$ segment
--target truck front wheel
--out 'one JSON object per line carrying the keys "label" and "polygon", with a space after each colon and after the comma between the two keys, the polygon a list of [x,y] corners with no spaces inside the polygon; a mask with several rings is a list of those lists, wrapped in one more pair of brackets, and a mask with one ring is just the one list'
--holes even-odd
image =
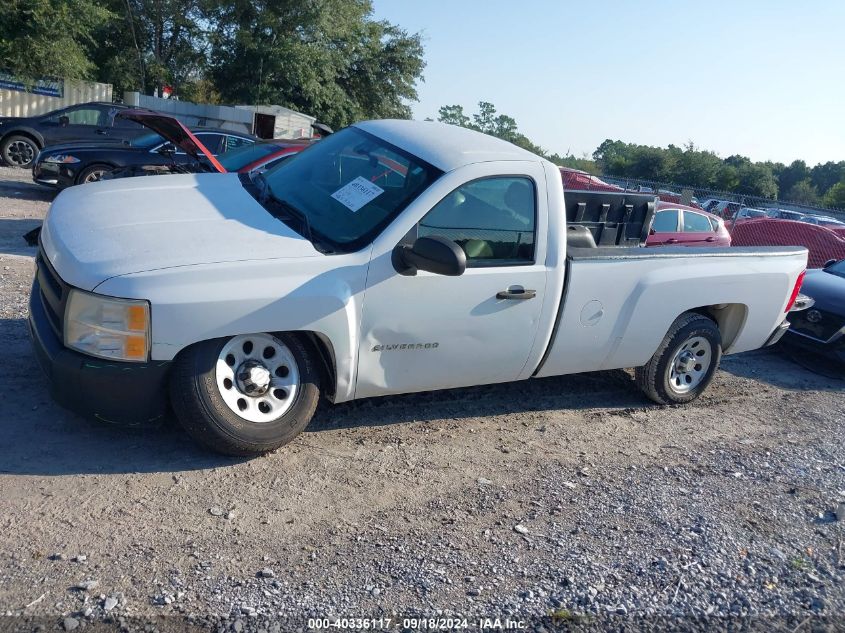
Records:
{"label": "truck front wheel", "polygon": [[718,326],[709,318],[697,313],[685,313],[675,320],[655,353],[647,364],[634,370],[637,384],[648,397],[659,404],[682,404],[692,401],[704,391],[712,380],[721,358],[721,338]]}
{"label": "truck front wheel", "polygon": [[287,444],[307,426],[313,415],[319,399],[320,375],[313,352],[294,335],[261,333],[207,341],[192,346],[181,353],[175,362],[171,375],[170,390],[171,402],[181,424],[193,439],[219,453],[242,456],[261,454]]}

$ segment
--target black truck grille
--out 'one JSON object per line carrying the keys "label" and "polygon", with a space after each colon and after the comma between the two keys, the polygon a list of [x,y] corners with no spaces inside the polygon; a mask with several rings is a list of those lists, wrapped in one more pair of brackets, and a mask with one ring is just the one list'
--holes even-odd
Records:
{"label": "black truck grille", "polygon": [[49,263],[40,248],[36,258],[36,275],[40,292],[40,298],[51,326],[61,341],[63,337],[63,320],[69,287],[61,279]]}

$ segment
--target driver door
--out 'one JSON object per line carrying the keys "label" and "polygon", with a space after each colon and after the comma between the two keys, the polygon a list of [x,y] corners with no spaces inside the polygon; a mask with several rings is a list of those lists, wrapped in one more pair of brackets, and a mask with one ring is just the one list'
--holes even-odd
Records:
{"label": "driver door", "polygon": [[419,270],[415,275],[399,274],[392,262],[392,251],[398,239],[376,240],[363,303],[356,398],[372,396],[511,381],[521,376],[537,333],[546,282],[544,237],[546,229],[545,173],[538,163],[509,162],[513,175],[501,176],[501,165],[486,164],[490,175],[472,178],[448,192],[415,223],[401,241],[411,243],[418,237],[441,236],[456,242],[466,253],[467,269],[461,276],[450,277]]}

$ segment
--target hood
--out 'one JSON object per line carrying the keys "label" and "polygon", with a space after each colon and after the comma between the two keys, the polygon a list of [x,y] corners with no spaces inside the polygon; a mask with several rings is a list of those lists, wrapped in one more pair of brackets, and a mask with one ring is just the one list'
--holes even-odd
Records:
{"label": "hood", "polygon": [[227,173],[225,169],[194,134],[177,119],[151,110],[139,109],[122,110],[115,116],[136,122],[152,130],[196,160],[202,155],[208,160],[219,173]]}
{"label": "hood", "polygon": [[815,300],[815,307],[838,314],[845,315],[845,278],[832,274],[821,269],[811,269],[806,271],[805,278],[801,288],[801,293],[811,297]]}
{"label": "hood", "polygon": [[166,178],[134,178],[103,181],[66,189],[55,199],[45,220],[41,238],[45,254],[64,281],[83,290],[92,290],[106,279],[137,272],[182,266],[233,261],[313,257],[322,256],[309,241],[267,212],[242,186],[236,174],[171,175]]}

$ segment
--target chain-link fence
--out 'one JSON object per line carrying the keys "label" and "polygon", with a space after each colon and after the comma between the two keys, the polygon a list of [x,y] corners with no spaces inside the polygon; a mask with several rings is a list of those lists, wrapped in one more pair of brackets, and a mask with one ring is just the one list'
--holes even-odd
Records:
{"label": "chain-link fence", "polygon": [[[736,193],[650,180],[628,178],[609,175],[597,177],[580,171],[562,168],[564,189],[646,193],[656,195],[661,203],[657,210],[668,210],[673,205],[686,205],[692,207],[691,211],[700,209],[719,217],[730,234],[732,246],[805,246],[809,252],[809,268],[820,268],[831,260],[845,259],[845,211],[817,206]],[[693,224],[684,221],[685,211],[678,213],[677,233],[663,243],[682,244],[695,244],[696,240],[685,240],[685,233]]]}

